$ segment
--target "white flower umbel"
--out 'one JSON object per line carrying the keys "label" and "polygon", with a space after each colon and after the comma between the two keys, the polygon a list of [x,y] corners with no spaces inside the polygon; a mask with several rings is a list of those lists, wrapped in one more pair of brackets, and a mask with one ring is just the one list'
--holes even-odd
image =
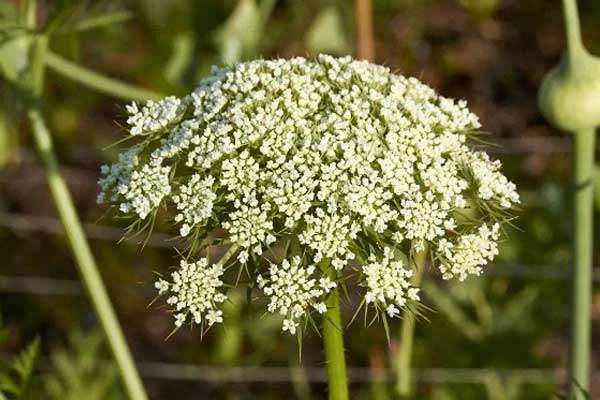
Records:
{"label": "white flower umbel", "polygon": [[218,305],[226,300],[226,295],[219,291],[224,285],[221,279],[223,272],[223,267],[219,264],[213,264],[209,267],[207,258],[203,258],[195,262],[189,262],[185,260],[181,260],[179,269],[171,274],[171,282],[161,278],[154,284],[160,295],[168,296],[166,301],[168,305],[172,306],[175,319],[175,326],[178,328],[188,321],[198,324],[205,322],[209,327],[216,323],[222,322],[222,311],[218,309]]}
{"label": "white flower umbel", "polygon": [[[283,257],[301,255],[308,265],[324,261],[340,275],[358,260],[368,259],[365,269],[357,268],[359,283],[369,274],[371,285],[379,284],[388,315],[397,315],[404,299],[416,296],[416,288],[404,287],[410,266],[403,265],[384,250],[391,247],[407,254],[428,248],[444,278],[463,278],[476,273],[497,253],[498,229],[494,223],[511,218],[511,209],[520,201],[515,186],[500,171],[501,165],[482,152],[469,148],[469,139],[481,127],[477,117],[467,109],[466,102],[441,97],[419,80],[390,73],[390,69],[363,61],[321,55],[313,60],[302,58],[251,61],[214,69],[189,96],[128,106],[130,132],[136,143],[122,154],[114,166],[103,166],[98,201],[114,205],[117,210],[138,220],[153,217],[159,206],[170,211],[183,236],[195,241],[199,252],[214,239],[212,232],[239,250],[233,261],[245,267],[253,277],[261,274],[265,258],[274,263],[272,244],[300,243],[296,252]],[[332,271],[312,270],[310,278],[304,276],[308,268],[288,262],[276,268],[289,272],[284,285],[293,285],[296,279],[319,279]],[[292,331],[299,323],[294,314],[286,314],[285,330]],[[396,273],[399,287],[374,277]],[[465,211],[480,221],[464,218]],[[373,297],[378,286],[367,290]]]}
{"label": "white flower umbel", "polygon": [[368,261],[361,269],[365,279],[362,283],[367,289],[364,299],[367,304],[374,304],[380,309],[385,311],[389,317],[397,317],[400,313],[400,309],[404,307],[408,300],[419,301],[419,289],[411,286],[410,279],[413,275],[413,270],[407,268],[401,260],[394,260],[393,250],[385,247],[382,259],[378,260],[375,255],[369,256]]}
{"label": "white flower umbel", "polygon": [[322,314],[327,310],[322,298],[337,285],[327,277],[320,277],[314,272],[318,271],[314,265],[303,266],[301,257],[295,256],[289,261],[285,258],[281,264],[271,264],[267,278],[259,275],[257,279],[258,285],[269,298],[268,311],[279,314],[284,317],[282,331],[288,331],[291,335],[295,334],[300,320],[313,309]]}

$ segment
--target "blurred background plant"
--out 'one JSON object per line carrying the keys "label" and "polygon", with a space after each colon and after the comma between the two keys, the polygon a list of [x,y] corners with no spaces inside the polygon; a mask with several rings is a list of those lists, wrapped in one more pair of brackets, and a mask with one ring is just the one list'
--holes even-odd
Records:
{"label": "blurred background plant", "polygon": [[[162,310],[148,305],[154,296],[152,271],[174,264],[171,245],[162,234],[153,235],[143,253],[126,241],[117,244],[123,231],[102,216],[95,202],[98,165],[115,159],[117,148],[102,149],[122,136],[124,97],[186,93],[214,65],[257,57],[305,55],[320,52],[351,54],[354,42],[352,2],[341,0],[203,0],[147,0],[82,2],[39,1],[38,20],[57,24],[50,50],[44,100],[63,174],[72,192],[92,246],[150,394],[152,398],[236,399],[325,398],[319,337],[304,337],[301,368],[287,370],[288,361],[298,357],[296,346],[278,335],[278,322],[247,305],[242,291],[225,312],[238,316],[200,340],[199,331],[183,332],[165,341],[172,323]],[[408,75],[416,75],[446,96],[467,99],[490,135],[485,140],[501,145],[488,148],[506,165],[506,174],[518,183],[525,204],[517,224],[524,230],[511,232],[499,258],[482,277],[461,285],[443,282],[433,275],[426,275],[425,304],[431,308],[416,325],[413,365],[417,399],[547,399],[563,390],[567,352],[569,238],[570,234],[569,142],[546,124],[536,108],[536,92],[545,71],[556,63],[564,46],[559,5],[552,1],[378,0],[372,1],[376,61]],[[22,77],[29,35],[19,22],[19,1],[0,1],[0,299],[6,323],[1,349],[9,362],[39,334],[41,356],[26,395],[65,398],[82,390],[99,393],[100,398],[122,398],[123,392],[96,334],[69,333],[98,325],[85,297],[33,151],[17,81]],[[353,399],[392,399],[388,358],[399,348],[395,340],[388,346],[382,327],[374,326],[366,330],[350,328],[347,334],[348,361]],[[600,51],[600,3],[588,0],[580,1],[584,41],[592,53]],[[593,361],[599,359],[600,275],[595,268]],[[600,376],[595,362],[591,397],[600,396]],[[99,89],[104,80],[117,85],[111,96]],[[172,232],[169,224],[159,220],[155,232]],[[600,210],[600,183],[597,179],[596,206]],[[68,342],[68,350],[53,350]],[[594,239],[597,260],[599,238]]]}
{"label": "blurred background plant", "polygon": [[102,336],[99,331],[83,332],[76,328],[69,332],[69,339],[67,347],[58,347],[51,350],[50,365],[47,373],[43,373],[41,377],[42,383],[39,393],[40,398],[46,398],[54,400],[75,400],[79,399],[100,400],[115,400],[127,398],[118,384],[117,370],[112,362],[107,361],[109,353],[104,349]]}
{"label": "blurred background plant", "polygon": [[[37,336],[22,350],[18,353],[10,363],[4,363],[0,365],[0,399],[3,400],[24,398],[28,395],[28,391],[33,373],[36,360],[38,356],[40,340]],[[8,335],[8,331],[3,327],[0,319],[0,342],[4,341]]]}

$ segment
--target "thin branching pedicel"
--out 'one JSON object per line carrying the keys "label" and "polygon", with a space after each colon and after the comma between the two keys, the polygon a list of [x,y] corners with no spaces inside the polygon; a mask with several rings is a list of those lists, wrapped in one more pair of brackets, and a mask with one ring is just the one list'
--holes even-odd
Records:
{"label": "thin branching pedicel", "polygon": [[[182,236],[197,244],[195,255],[215,241],[205,240],[211,231],[224,229],[222,243],[235,249],[222,264],[213,264],[205,258],[184,260],[169,282],[161,279],[156,287],[172,307],[177,327],[186,322],[214,324],[222,320],[218,306],[226,297],[225,288],[236,283],[239,273],[227,274],[229,266],[241,265],[268,298],[268,311],[283,315],[283,330],[293,334],[311,312],[324,313],[327,295],[346,280],[335,279],[351,268],[366,305],[393,318],[411,301],[418,301],[419,289],[409,284],[413,271],[408,256],[427,248],[444,279],[465,279],[468,275],[481,273],[481,267],[496,255],[500,224],[511,218],[511,208],[520,201],[515,186],[500,171],[500,163],[469,147],[468,140],[480,127],[478,118],[467,109],[466,102],[443,98],[416,79],[393,74],[387,68],[362,61],[321,55],[314,60],[302,58],[251,61],[213,70],[191,95],[128,106],[128,122],[135,145],[124,151],[115,165],[102,167],[100,202],[110,204],[136,221],[153,219],[159,207],[168,209]],[[269,258],[274,247],[290,249],[292,240],[298,245],[279,259]]]}

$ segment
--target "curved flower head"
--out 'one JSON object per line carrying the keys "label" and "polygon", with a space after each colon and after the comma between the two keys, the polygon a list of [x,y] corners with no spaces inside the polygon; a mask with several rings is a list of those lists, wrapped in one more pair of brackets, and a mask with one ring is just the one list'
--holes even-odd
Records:
{"label": "curved flower head", "polygon": [[[418,289],[410,284],[413,266],[394,256],[429,249],[433,266],[439,269],[444,279],[464,279],[471,274],[480,274],[482,267],[496,255],[500,221],[505,221],[519,200],[515,185],[502,175],[500,162],[469,146],[469,139],[481,127],[477,117],[469,111],[465,102],[444,98],[416,79],[394,74],[387,68],[363,61],[322,55],[313,60],[302,58],[251,61],[216,69],[188,96],[129,106],[129,123],[137,142],[121,156],[115,165],[102,167],[100,202],[112,204],[121,212],[138,220],[153,217],[159,207],[169,210],[183,237],[196,241],[198,251],[218,240],[240,251],[235,258],[233,250],[229,262],[243,265],[251,280],[256,278],[268,300],[268,309],[284,316],[284,331],[295,332],[300,320],[312,310],[323,311],[322,299],[335,282],[321,279],[353,269],[366,302],[391,316],[397,316],[406,302],[418,300]],[[273,248],[288,249],[281,259],[273,259]],[[212,271],[208,262],[196,266],[195,275],[202,269]],[[212,311],[218,304],[214,300],[199,313]],[[194,282],[194,290],[214,290]],[[326,260],[326,270],[314,266]],[[178,318],[182,324],[191,311]],[[161,283],[159,289],[176,287]]]}

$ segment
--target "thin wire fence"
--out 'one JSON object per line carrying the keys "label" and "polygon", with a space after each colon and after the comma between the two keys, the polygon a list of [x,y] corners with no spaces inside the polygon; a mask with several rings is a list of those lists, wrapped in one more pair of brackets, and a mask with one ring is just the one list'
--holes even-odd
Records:
{"label": "thin wire fence", "polygon": [[[304,381],[313,384],[323,384],[327,383],[326,368],[322,367],[256,367],[252,366],[236,367],[226,367],[210,365],[148,361],[141,361],[136,363],[142,377],[149,379],[186,381],[190,382],[246,384],[251,383],[278,384],[287,384],[297,381],[300,374]],[[543,385],[548,384],[559,386],[567,383],[567,370],[563,368],[526,368],[504,369],[482,368],[413,368],[415,381],[420,384],[488,384],[492,379],[515,384]],[[392,370],[387,368],[370,368],[351,366],[347,370],[349,382],[355,384],[367,384],[375,382],[393,382],[394,374]],[[43,372],[51,370],[53,361],[47,356],[41,356],[38,362],[38,368]],[[594,383],[600,383],[600,370],[596,370],[591,373],[591,378]],[[4,361],[14,358],[15,354],[1,354],[0,360]],[[99,360],[100,365],[111,365],[111,360]]]}
{"label": "thin wire fence", "polygon": [[[137,364],[144,378],[189,381],[243,383],[289,383],[294,381],[300,372],[309,383],[326,383],[326,369],[318,367],[225,367],[189,364],[141,361]],[[564,384],[567,380],[566,369],[506,369],[502,370],[483,368],[414,368],[414,376],[417,383],[434,384],[448,384],[457,383],[484,384],[493,379],[524,384]],[[0,293],[20,295],[85,296],[84,288],[78,280],[36,276],[20,276],[0,275]],[[542,155],[567,154],[571,151],[569,138],[549,137],[531,138],[498,139],[486,149],[491,153],[520,156],[533,153]],[[490,265],[486,270],[487,276],[503,276],[518,279],[569,279],[571,270],[566,266],[537,266],[520,264]],[[64,231],[58,219],[0,211],[0,227],[19,232],[38,232],[51,235],[63,235]],[[123,229],[115,227],[84,223],[85,232],[89,239],[104,241],[129,243],[139,245],[145,238],[123,238]],[[392,380],[392,370],[354,367],[348,367],[349,382],[362,383]],[[175,237],[154,231],[147,239],[146,246],[160,248],[172,248],[178,243]],[[536,193],[526,193],[523,197],[528,199],[527,204],[533,206],[540,205]],[[600,282],[600,267],[594,269],[594,282]],[[595,382],[600,382],[600,371],[594,371],[592,378]],[[42,367],[50,365],[50,360],[44,356],[41,360]]]}

